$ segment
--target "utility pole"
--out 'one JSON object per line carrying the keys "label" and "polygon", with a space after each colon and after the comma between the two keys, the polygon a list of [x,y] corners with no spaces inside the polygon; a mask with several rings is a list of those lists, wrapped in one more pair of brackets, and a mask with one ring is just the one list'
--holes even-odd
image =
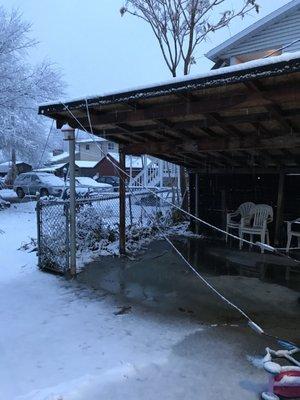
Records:
{"label": "utility pole", "polygon": [[76,276],[76,200],[75,177],[75,129],[66,124],[60,129],[64,134],[64,140],[69,141],[69,172],[70,194],[70,225],[69,229],[70,249],[70,270],[71,276]]}

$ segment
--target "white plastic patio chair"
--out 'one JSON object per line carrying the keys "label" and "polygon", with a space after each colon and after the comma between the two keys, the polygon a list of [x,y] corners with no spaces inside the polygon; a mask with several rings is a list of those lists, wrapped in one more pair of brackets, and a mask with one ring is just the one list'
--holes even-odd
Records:
{"label": "white plastic patio chair", "polygon": [[298,247],[300,247],[300,231],[293,231],[292,228],[292,224],[299,224],[299,228],[300,226],[300,218],[298,218],[292,221],[286,221],[287,223],[287,243],[286,250],[287,254],[289,252],[292,238],[292,236],[294,236],[298,238]]}
{"label": "white plastic patio chair", "polygon": [[[267,225],[273,221],[273,210],[271,206],[263,204],[258,204],[251,210],[250,215],[250,225],[248,217],[246,221],[243,217],[241,220],[241,225],[239,231],[239,235],[242,240],[245,234],[250,234],[250,241],[253,242],[253,235],[260,235],[260,242],[264,244],[266,239],[269,246],[270,243],[269,237],[269,233]],[[240,239],[240,248],[241,250],[244,242]],[[261,246],[261,252],[264,253],[264,248]]]}
{"label": "white plastic patio chair", "polygon": [[[251,220],[247,219],[249,216],[251,211],[255,205],[255,203],[251,202],[245,202],[240,205],[236,211],[227,214],[226,232],[228,233],[230,229],[235,229],[239,230],[241,222],[241,220],[237,220],[233,219],[239,216],[242,218],[240,219],[244,218],[244,223],[247,225],[250,221]],[[226,243],[228,240],[228,235],[226,235]]]}

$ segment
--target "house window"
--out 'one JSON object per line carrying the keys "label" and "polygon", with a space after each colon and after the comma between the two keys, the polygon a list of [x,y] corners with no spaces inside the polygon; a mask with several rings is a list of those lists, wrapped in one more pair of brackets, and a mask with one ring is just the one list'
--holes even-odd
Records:
{"label": "house window", "polygon": [[108,143],[108,150],[114,150],[115,148],[115,143],[109,142]]}
{"label": "house window", "polygon": [[90,145],[88,143],[86,146],[86,150],[89,150],[90,149]]}

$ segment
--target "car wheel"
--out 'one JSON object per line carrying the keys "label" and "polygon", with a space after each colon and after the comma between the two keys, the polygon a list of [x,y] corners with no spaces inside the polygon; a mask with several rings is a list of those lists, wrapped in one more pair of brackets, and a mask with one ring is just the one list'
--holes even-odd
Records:
{"label": "car wheel", "polygon": [[49,195],[49,193],[47,189],[44,188],[40,190],[40,195],[41,197],[45,197]]}
{"label": "car wheel", "polygon": [[20,197],[20,199],[24,198],[25,194],[22,188],[17,188],[16,192],[19,199]]}

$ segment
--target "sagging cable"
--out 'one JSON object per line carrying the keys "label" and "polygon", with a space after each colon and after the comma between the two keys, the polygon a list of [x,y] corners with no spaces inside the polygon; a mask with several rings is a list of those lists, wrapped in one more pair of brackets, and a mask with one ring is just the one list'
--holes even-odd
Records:
{"label": "sagging cable", "polygon": [[[286,254],[282,253],[277,249],[273,246],[267,245],[261,242],[253,242],[240,237],[235,235],[220,228],[198,217],[183,209],[179,206],[167,200],[162,198],[159,194],[143,185],[144,184],[139,184],[139,186],[155,196],[169,205],[175,208],[179,211],[191,218],[212,229],[228,237],[228,236],[236,240],[241,241],[251,246],[256,246],[261,249],[265,249],[276,254],[289,259],[296,263],[300,263],[300,260],[295,259]],[[65,103],[61,102],[61,103],[72,117],[82,129],[84,131],[91,137],[102,154],[106,156],[105,152],[103,150],[95,140],[92,126],[89,108],[87,99],[85,99],[86,105],[86,111],[91,133],[85,128],[74,114]],[[113,160],[109,158],[109,162],[114,166],[116,170],[120,172],[129,178],[131,177],[127,172],[121,169]]]}
{"label": "sagging cable", "polygon": [[[228,299],[203,277],[189,261],[184,256],[162,230],[158,225],[157,228],[162,236],[189,268],[211,291],[232,308],[239,312],[247,321],[248,326],[258,334],[268,336],[284,343],[290,343],[290,342],[267,333],[256,323],[252,320],[248,314]],[[263,246],[263,248],[273,252],[277,252],[276,248],[259,242],[254,243],[238,237],[225,231],[220,228],[216,227],[186,211],[174,204],[161,198],[156,192],[151,190],[143,185],[140,186],[164,201],[168,204],[181,211],[185,214],[214,229],[238,240],[242,240],[250,245]],[[130,177],[129,176],[126,171],[123,170],[108,157],[109,162],[115,167],[118,172],[120,179],[124,180],[124,176]],[[61,102],[61,103],[78,124],[79,124],[86,133],[90,134],[71,111],[68,106]],[[86,101],[87,114],[91,132],[93,136],[93,130],[89,111],[87,99]],[[145,213],[151,220],[155,222],[143,205],[140,205]],[[92,136],[91,136],[94,141],[101,152],[105,157],[105,153]],[[128,187],[132,195],[136,197],[134,191]]]}

